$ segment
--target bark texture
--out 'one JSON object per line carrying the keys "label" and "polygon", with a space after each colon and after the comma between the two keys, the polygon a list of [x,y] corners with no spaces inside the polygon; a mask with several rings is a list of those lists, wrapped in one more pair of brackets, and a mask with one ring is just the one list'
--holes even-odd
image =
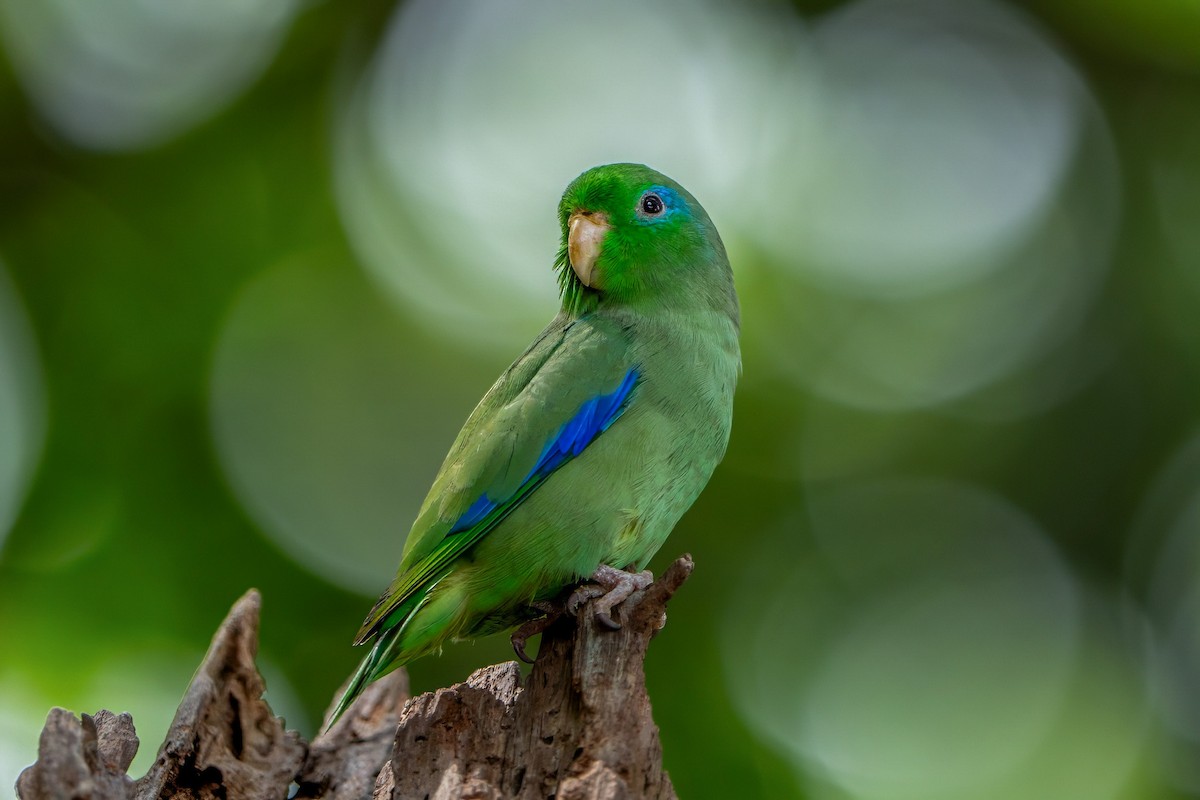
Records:
{"label": "bark texture", "polygon": [[647,589],[636,593],[617,608],[618,632],[599,627],[588,602],[575,618],[564,617],[545,631],[532,673],[524,681],[515,661],[480,669],[462,683],[408,700],[407,679],[402,669],[369,687],[337,724],[310,743],[285,727],[262,698],[264,682],[256,667],[260,597],[253,590],[236,603],[221,626],[178,711],[151,771],[135,782],[126,773],[139,745],[131,716],[103,711],[80,719],[64,709],[52,709],[40,739],[37,762],[22,773],[16,787],[21,800],[150,800],[159,798],[245,800],[295,798],[341,800],[429,798],[613,800],[620,798],[674,798],[645,687],[643,665],[649,642],[664,623],[667,602],[692,571],[692,560],[684,555]]}

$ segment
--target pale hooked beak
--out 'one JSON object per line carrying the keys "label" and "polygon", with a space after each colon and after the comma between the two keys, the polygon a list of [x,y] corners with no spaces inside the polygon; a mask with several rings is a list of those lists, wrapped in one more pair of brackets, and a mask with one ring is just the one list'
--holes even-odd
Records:
{"label": "pale hooked beak", "polygon": [[568,230],[568,254],[570,265],[582,283],[588,287],[593,287],[595,263],[601,251],[604,237],[610,227],[606,215],[602,213],[576,212],[569,217]]}

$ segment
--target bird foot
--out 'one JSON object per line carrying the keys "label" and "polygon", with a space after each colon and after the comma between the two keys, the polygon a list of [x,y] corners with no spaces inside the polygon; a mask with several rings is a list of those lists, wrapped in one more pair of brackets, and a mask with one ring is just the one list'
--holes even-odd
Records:
{"label": "bird foot", "polygon": [[601,564],[590,578],[590,582],[581,585],[571,594],[566,603],[567,612],[574,614],[589,600],[596,599],[594,609],[596,621],[610,630],[619,630],[622,626],[611,617],[612,609],[630,596],[633,592],[647,588],[653,581],[653,575],[649,570],[634,573]]}
{"label": "bird foot", "polygon": [[562,606],[549,602],[534,602],[531,607],[543,612],[543,616],[531,620],[523,624],[511,635],[510,640],[515,653],[520,660],[528,664],[534,664],[534,659],[528,656],[525,647],[529,638],[543,632],[561,617],[564,612]]}
{"label": "bird foot", "polygon": [[633,592],[647,588],[653,581],[653,574],[648,570],[636,573],[629,572],[606,565],[600,565],[587,582],[576,587],[565,601],[541,601],[530,604],[544,615],[522,624],[511,636],[510,640],[515,653],[520,660],[528,664],[534,664],[534,659],[528,656],[525,648],[529,639],[543,632],[565,614],[575,615],[586,602],[595,599],[595,617],[600,624],[610,630],[619,630],[622,626],[612,618],[612,609],[629,597]]}

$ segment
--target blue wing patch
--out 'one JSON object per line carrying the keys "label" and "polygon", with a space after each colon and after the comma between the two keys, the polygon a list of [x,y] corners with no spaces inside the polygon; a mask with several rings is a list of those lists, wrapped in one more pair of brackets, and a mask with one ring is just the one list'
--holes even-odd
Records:
{"label": "blue wing patch", "polygon": [[[545,446],[537,462],[522,482],[522,486],[530,481],[544,479],[569,459],[579,455],[602,432],[612,425],[625,410],[625,404],[639,377],[639,372],[635,367],[628,371],[618,387],[611,393],[599,395],[585,402],[571,419],[566,422]],[[492,499],[486,493],[475,501],[457,521],[448,534],[453,534],[469,529],[482,520],[501,503],[509,498]]]}
{"label": "blue wing patch", "polygon": [[451,530],[451,534],[470,528],[485,517],[488,513],[494,509],[497,503],[489,498],[486,493],[475,501],[459,519]]}

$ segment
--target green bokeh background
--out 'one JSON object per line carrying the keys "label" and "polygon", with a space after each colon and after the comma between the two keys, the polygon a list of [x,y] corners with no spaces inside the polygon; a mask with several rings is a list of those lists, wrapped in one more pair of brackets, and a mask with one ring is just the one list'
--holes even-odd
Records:
{"label": "green bokeh background", "polygon": [[[215,627],[234,600],[252,585],[263,593],[262,652],[274,702],[311,736],[325,705],[360,655],[347,645],[374,596],[339,587],[297,563],[265,536],[235,496],[212,441],[210,381],[218,336],[240,291],[271,268],[299,258],[346,288],[380,324],[370,329],[422,350],[421,368],[439,371],[454,408],[427,408],[420,375],[399,375],[412,390],[396,414],[462,418],[511,356],[448,341],[376,294],[350,246],[334,200],[331,136],[340,92],[394,9],[392,2],[314,3],[299,12],[266,72],[223,111],[163,143],[119,153],[94,152],[72,144],[41,119],[9,65],[0,69],[0,256],[30,319],[44,385],[47,438],[22,508],[0,551],[0,687],[25,698],[8,709],[9,769],[13,747],[35,754],[37,710],[60,704],[80,712],[127,704],[144,735],[142,765],[167,724],[148,707],[182,692]],[[1122,175],[1115,255],[1086,325],[1089,340],[1103,344],[1104,360],[1082,389],[1042,410],[1007,419],[972,415],[953,405],[884,413],[843,408],[786,380],[766,362],[770,333],[757,325],[770,293],[738,274],[744,301],[745,360],[729,457],[652,567],[686,551],[696,556],[697,572],[672,606],[670,625],[649,654],[648,680],[672,778],[683,797],[818,797],[805,769],[754,729],[731,690],[740,660],[769,660],[770,648],[739,652],[728,621],[732,604],[751,626],[757,602],[768,604],[779,576],[756,582],[746,574],[767,552],[796,567],[813,559],[796,445],[811,418],[839,428],[847,452],[888,444],[875,466],[894,475],[932,475],[985,487],[1034,519],[1089,590],[1142,610],[1149,630],[1156,627],[1151,584],[1129,563],[1136,522],[1157,477],[1200,423],[1200,265],[1171,251],[1159,220],[1154,177],[1166,163],[1200,226],[1200,8],[1184,0],[1162,2],[1048,0],[1020,5],[1082,72],[1108,121]],[[1121,797],[1198,797],[1171,765],[1195,756],[1194,745],[1151,720]],[[509,658],[506,638],[492,637],[411,666],[414,688],[427,691],[462,679],[474,668]],[[380,543],[379,559],[394,563],[408,519],[396,519],[396,540]],[[818,20],[842,3],[797,2],[806,18]],[[1186,467],[1180,481],[1200,490],[1200,478]],[[434,433],[448,445],[456,430],[451,423]],[[536,213],[551,214],[555,198],[547,197]],[[437,463],[415,465],[431,479]]]}

